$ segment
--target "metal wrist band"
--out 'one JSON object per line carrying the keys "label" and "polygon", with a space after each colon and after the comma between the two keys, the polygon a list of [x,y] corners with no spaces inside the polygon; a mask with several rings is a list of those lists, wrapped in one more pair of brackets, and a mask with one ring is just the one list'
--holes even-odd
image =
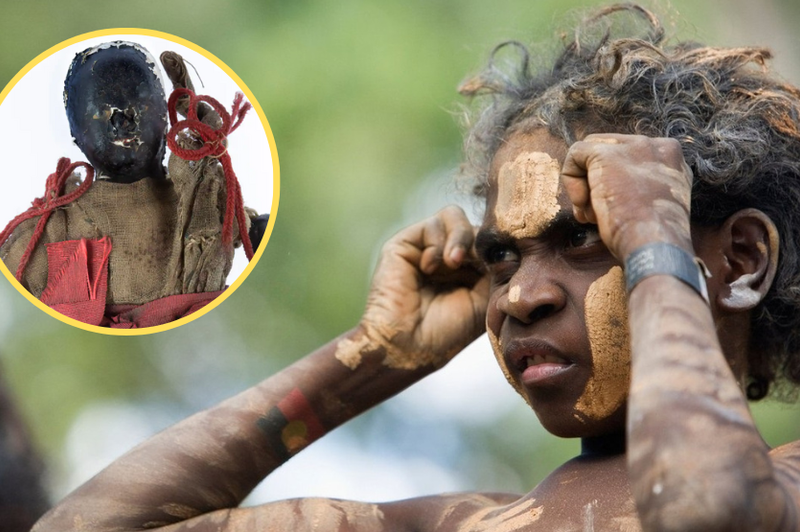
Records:
{"label": "metal wrist band", "polygon": [[709,304],[706,280],[710,275],[707,269],[700,259],[693,256],[678,246],[661,242],[643,245],[634,250],[625,261],[626,288],[629,294],[641,280],[654,275],[669,275],[682,281],[694,289]]}

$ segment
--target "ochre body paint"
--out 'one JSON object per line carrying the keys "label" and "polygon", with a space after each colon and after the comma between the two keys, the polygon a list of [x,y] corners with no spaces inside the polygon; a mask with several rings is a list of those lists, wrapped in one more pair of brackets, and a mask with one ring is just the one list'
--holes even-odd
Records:
{"label": "ochre body paint", "polygon": [[631,353],[624,274],[620,266],[614,266],[604,275],[591,284],[585,298],[585,318],[593,362],[592,374],[587,383],[583,393],[576,404],[575,409],[581,415],[591,419],[600,419],[610,416],[623,404],[627,396],[630,382],[630,365]]}
{"label": "ochre body paint", "polygon": [[558,199],[560,180],[560,166],[557,160],[545,153],[537,152],[527,152],[519,155],[513,162],[504,164],[499,171],[497,200],[494,212],[498,229],[517,239],[536,237],[543,231],[560,210]]}
{"label": "ochre body paint", "polygon": [[369,349],[370,345],[369,339],[365,336],[356,340],[348,339],[344,339],[338,342],[334,357],[349,369],[354,370],[361,364],[362,358],[362,353]]}
{"label": "ochre body paint", "polygon": [[496,505],[490,505],[475,512],[459,524],[459,530],[467,530],[477,532],[513,532],[526,529],[539,519],[544,512],[544,505],[538,504],[536,499],[530,498],[509,506],[507,510],[499,512]]}
{"label": "ochre body paint", "polygon": [[342,364],[355,371],[361,363],[364,356],[370,353],[383,352],[383,365],[393,369],[414,370],[424,366],[442,366],[456,354],[452,352],[447,353],[435,352],[431,350],[408,350],[397,347],[393,342],[393,340],[407,333],[396,326],[380,322],[372,323],[373,328],[352,339],[342,339],[337,345],[335,356]]}

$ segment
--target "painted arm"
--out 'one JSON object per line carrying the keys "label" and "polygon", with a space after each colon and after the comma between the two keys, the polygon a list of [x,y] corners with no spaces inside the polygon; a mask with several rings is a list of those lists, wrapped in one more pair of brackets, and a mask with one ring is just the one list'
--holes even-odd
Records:
{"label": "painted arm", "polygon": [[38,523],[34,531],[119,531],[149,529],[206,531],[311,530],[314,520],[327,519],[351,525],[348,530],[382,530],[383,518],[375,505],[316,500],[291,501],[237,510],[239,503],[265,476],[323,434],[396,393],[441,366],[482,332],[487,290],[486,279],[470,259],[474,231],[459,208],[447,208],[434,217],[402,231],[385,245],[374,278],[365,313],[360,325],[272,377],[230,399],[181,422],[139,445],[71,494]]}
{"label": "painted arm", "polygon": [[[628,464],[633,495],[645,530],[678,531],[796,530],[800,479],[790,459],[771,456],[751,417],[740,381],[745,372],[749,336],[740,332],[749,330],[749,311],[763,296],[772,280],[770,255],[776,252],[768,218],[758,211],[742,210],[716,229],[689,228],[689,201],[692,177],[676,141],[619,135],[592,135],[572,147],[564,168],[564,183],[574,204],[578,221],[598,223],[601,236],[611,251],[622,261],[636,248],[650,242],[667,242],[704,257],[714,275],[709,282],[711,308],[691,287],[672,277],[660,275],[645,279],[630,293],[629,310],[632,345],[632,378],[628,409]],[[749,290],[759,298],[737,297],[736,291]],[[736,288],[730,284],[734,279],[743,279]],[[796,449],[787,451],[790,457],[798,454]]]}

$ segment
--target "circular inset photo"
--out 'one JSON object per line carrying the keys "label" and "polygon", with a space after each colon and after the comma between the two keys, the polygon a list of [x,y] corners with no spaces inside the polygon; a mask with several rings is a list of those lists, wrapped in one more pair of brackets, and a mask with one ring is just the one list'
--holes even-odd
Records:
{"label": "circular inset photo", "polygon": [[6,155],[7,175],[0,205],[0,268],[12,284],[35,305],[64,322],[90,331],[121,335],[146,334],[166,330],[191,321],[217,306],[244,281],[261,255],[274,226],[279,194],[278,158],[271,130],[261,107],[239,77],[212,54],[178,37],[150,30],[112,29],[81,35],[48,49],[19,72],[0,94],[0,142]]}

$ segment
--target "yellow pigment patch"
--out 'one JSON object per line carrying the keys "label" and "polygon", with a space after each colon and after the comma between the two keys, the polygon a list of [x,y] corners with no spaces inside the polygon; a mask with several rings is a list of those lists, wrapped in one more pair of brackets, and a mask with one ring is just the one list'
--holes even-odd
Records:
{"label": "yellow pigment patch", "polygon": [[509,302],[513,303],[517,303],[520,299],[521,291],[521,287],[518,285],[510,287],[508,295]]}
{"label": "yellow pigment patch", "polygon": [[576,411],[591,419],[600,419],[610,416],[623,404],[628,394],[630,383],[630,363],[631,355],[625,284],[623,270],[618,266],[614,266],[609,272],[592,283],[585,298],[585,314],[587,330],[593,358],[593,370],[584,390],[575,407]]}
{"label": "yellow pigment patch", "polygon": [[337,345],[335,353],[335,358],[339,360],[342,364],[354,371],[361,363],[362,359],[362,350],[369,347],[370,342],[367,337],[362,337],[357,340],[345,339],[340,341]]}
{"label": "yellow pigment patch", "polygon": [[469,530],[475,532],[516,532],[529,528],[531,524],[540,518],[544,511],[543,505],[535,506],[536,500],[531,499],[515,504],[502,511],[493,505],[476,512],[460,523],[459,530]]}
{"label": "yellow pigment patch", "polygon": [[504,164],[499,171],[497,182],[498,186],[497,202],[494,211],[498,229],[518,239],[525,238],[533,238],[539,236],[560,210],[558,199],[560,179],[560,166],[557,160],[543,152],[528,152],[520,154],[513,162]]}
{"label": "yellow pigment patch", "polygon": [[521,385],[514,380],[506,363],[502,351],[501,345],[499,340],[487,326],[487,334],[496,359],[504,376],[511,386],[530,404],[530,400],[523,391]]}
{"label": "yellow pigment patch", "polygon": [[305,423],[299,420],[295,420],[288,423],[283,429],[281,435],[282,441],[286,449],[292,454],[298,452],[304,448],[309,444],[308,435],[308,429]]}
{"label": "yellow pigment patch", "polygon": [[381,322],[374,322],[365,333],[353,339],[345,339],[338,342],[334,357],[344,365],[353,370],[357,369],[362,362],[364,355],[375,352],[382,351],[384,354],[383,365],[395,369],[413,370],[426,365],[441,366],[454,356],[455,352],[443,353],[431,351],[410,351],[396,347],[393,341],[403,332],[394,326]]}

